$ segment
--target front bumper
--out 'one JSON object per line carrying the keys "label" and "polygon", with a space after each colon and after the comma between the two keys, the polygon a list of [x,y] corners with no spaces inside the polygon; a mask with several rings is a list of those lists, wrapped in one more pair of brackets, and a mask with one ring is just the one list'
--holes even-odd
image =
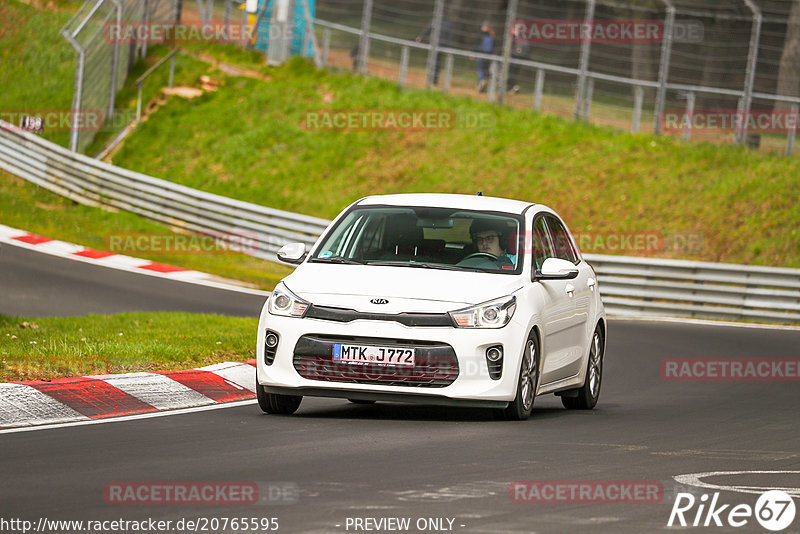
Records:
{"label": "front bumper", "polygon": [[[284,394],[337,397],[370,400],[391,400],[428,403],[502,407],[515,398],[519,366],[526,336],[525,327],[512,320],[502,329],[463,329],[451,327],[428,327],[406,326],[393,321],[375,320],[357,320],[345,323],[317,319],[274,316],[263,310],[259,324],[257,343],[257,380],[268,392]],[[411,346],[417,349],[417,364],[412,371],[393,368],[377,369],[332,361],[331,347],[335,342]],[[490,378],[486,357],[486,349],[500,345],[503,349],[502,375],[498,380]],[[279,341],[269,366],[265,360],[265,334],[267,330],[278,333]]]}

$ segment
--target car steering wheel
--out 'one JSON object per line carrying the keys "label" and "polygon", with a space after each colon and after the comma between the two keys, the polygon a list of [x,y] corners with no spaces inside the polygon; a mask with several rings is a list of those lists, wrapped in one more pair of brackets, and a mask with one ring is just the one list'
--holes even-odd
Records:
{"label": "car steering wheel", "polygon": [[492,254],[488,253],[481,252],[477,252],[469,255],[462,259],[459,263],[460,263],[474,257],[482,257],[495,261],[499,260],[498,259],[498,257]]}

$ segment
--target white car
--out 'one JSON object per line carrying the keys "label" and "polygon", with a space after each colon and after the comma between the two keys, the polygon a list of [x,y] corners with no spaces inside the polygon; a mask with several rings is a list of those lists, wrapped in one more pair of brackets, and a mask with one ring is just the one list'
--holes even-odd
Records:
{"label": "white car", "polygon": [[567,408],[592,409],[599,398],[606,338],[606,319],[594,269],[584,261],[567,227],[554,211],[541,204],[490,197],[446,194],[401,194],[365,197],[349,206],[333,221],[309,252],[302,243],[287,244],[278,253],[279,259],[299,266],[278,284],[261,311],[257,340],[257,395],[261,409],[272,414],[292,414],[298,409],[303,396],[336,397],[359,403],[392,401],[496,408],[497,414],[516,421],[529,418],[536,395],[556,393]]}

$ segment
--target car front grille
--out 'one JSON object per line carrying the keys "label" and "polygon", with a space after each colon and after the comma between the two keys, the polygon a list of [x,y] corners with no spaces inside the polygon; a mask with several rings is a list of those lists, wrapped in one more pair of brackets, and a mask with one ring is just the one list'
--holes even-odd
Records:
{"label": "car front grille", "polygon": [[[296,371],[304,378],[311,380],[416,387],[441,388],[452,384],[459,375],[458,361],[453,348],[449,344],[435,342],[376,338],[315,335],[304,335],[298,341],[294,350],[293,364]],[[337,343],[354,343],[368,345],[411,347],[416,349],[415,364],[413,368],[407,367],[376,364],[355,364],[333,361],[333,346]]]}

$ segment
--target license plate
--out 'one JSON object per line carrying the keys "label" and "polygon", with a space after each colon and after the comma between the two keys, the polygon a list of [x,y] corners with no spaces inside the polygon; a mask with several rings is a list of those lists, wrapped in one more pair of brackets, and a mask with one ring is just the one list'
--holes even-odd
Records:
{"label": "license plate", "polygon": [[415,349],[411,348],[406,348],[341,344],[334,344],[333,355],[333,360],[351,364],[381,364],[399,366],[414,366],[415,358]]}

